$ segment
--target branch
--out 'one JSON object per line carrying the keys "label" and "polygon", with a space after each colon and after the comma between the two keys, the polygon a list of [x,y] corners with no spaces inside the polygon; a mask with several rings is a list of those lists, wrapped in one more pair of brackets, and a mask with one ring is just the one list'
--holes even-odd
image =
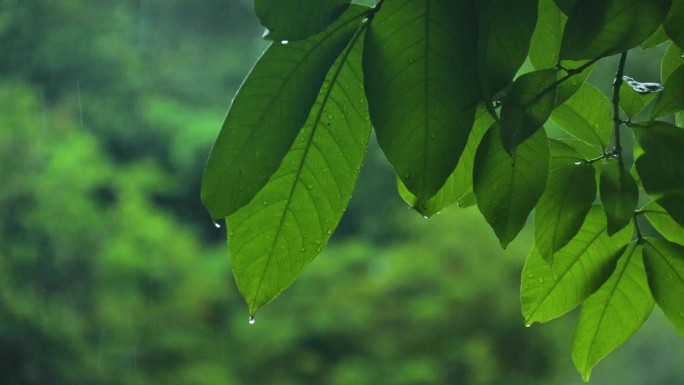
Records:
{"label": "branch", "polygon": [[612,153],[617,157],[620,167],[624,167],[624,162],[622,152],[620,129],[623,122],[620,117],[619,103],[620,97],[620,91],[623,81],[624,71],[627,55],[627,50],[621,54],[619,63],[613,86],[613,96],[612,100],[613,114],[613,131],[615,139],[615,147]]}

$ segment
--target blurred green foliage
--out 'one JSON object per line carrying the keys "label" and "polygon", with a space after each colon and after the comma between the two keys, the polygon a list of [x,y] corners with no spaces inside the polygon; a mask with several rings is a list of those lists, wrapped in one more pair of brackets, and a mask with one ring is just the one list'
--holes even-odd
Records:
{"label": "blurred green foliage", "polygon": [[[0,384],[426,384],[565,384],[578,382],[567,354],[573,320],[562,320],[544,328],[524,328],[519,311],[518,294],[520,266],[530,244],[528,232],[504,253],[477,211],[452,209],[427,222],[405,209],[394,191],[395,182],[376,146],[371,149],[352,203],[332,243],[288,293],[260,313],[255,326],[248,325],[246,310],[235,288],[222,242],[226,234],[215,229],[199,202],[199,180],[209,147],[218,131],[229,98],[265,44],[257,39],[259,28],[248,0],[154,0],[96,1],[0,0],[0,321]],[[679,366],[684,354],[662,317],[658,317],[593,376],[598,384],[681,384],[684,374]]]}

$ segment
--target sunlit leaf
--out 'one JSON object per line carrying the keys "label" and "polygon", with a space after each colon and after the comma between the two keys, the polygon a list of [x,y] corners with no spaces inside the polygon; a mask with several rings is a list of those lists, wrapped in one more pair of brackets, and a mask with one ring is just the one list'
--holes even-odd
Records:
{"label": "sunlit leaf", "polygon": [[349,6],[350,0],[254,0],[254,6],[255,12],[262,25],[267,28],[267,33],[264,37],[271,40],[295,40],[302,39],[322,31],[342,14]]}
{"label": "sunlit leaf", "polygon": [[603,162],[603,170],[601,174],[599,188],[601,200],[603,206],[608,220],[607,233],[611,235],[623,228],[631,221],[638,202],[639,195],[638,190],[638,186],[629,172],[614,159],[609,159]]}
{"label": "sunlit leaf", "polygon": [[492,96],[512,82],[514,76],[525,60],[530,47],[530,40],[536,24],[538,8],[538,0],[480,0],[477,5],[479,30],[478,37],[478,68],[480,72],[480,81],[486,95]]}
{"label": "sunlit leaf", "polygon": [[679,332],[684,336],[684,246],[658,239],[648,239],[644,247],[644,262],[647,272],[649,285],[656,302]]}
{"label": "sunlit leaf", "polygon": [[566,144],[553,140],[551,140],[551,156],[547,188],[536,206],[535,215],[535,241],[536,247],[543,259],[549,262],[553,260],[554,253],[568,243],[578,232],[596,196],[596,180],[594,176],[594,168],[575,150]]}
{"label": "sunlit leaf", "polygon": [[602,285],[611,273],[621,250],[628,244],[632,236],[633,227],[629,226],[611,237],[606,232],[607,224],[605,215],[601,206],[593,206],[576,236],[564,247],[555,254],[553,264],[550,264],[542,258],[534,246],[527,258],[522,272],[521,295],[522,312],[526,323],[545,322],[561,316],[574,308]]}
{"label": "sunlit leaf", "polygon": [[247,303],[251,315],[290,285],[321,250],[340,220],[353,191],[365,153],[370,133],[370,125],[363,88],[361,61],[363,35],[356,35],[351,46],[344,51],[333,65],[304,126],[279,168],[267,184],[252,201],[227,218],[230,258],[237,284]]}
{"label": "sunlit leaf", "polygon": [[656,31],[665,18],[671,5],[672,0],[579,0],[572,9],[565,28],[561,49],[561,58],[575,60],[590,59],[608,56],[622,52],[639,45]]}
{"label": "sunlit leaf", "polygon": [[394,0],[384,3],[373,21],[367,35],[364,56],[364,70],[371,117],[380,146],[399,177],[410,192],[417,197],[417,205],[422,205],[439,191],[455,168],[468,139],[480,94],[475,57],[477,53],[477,19],[474,5],[471,1],[431,0],[422,1]]}
{"label": "sunlit leaf", "polygon": [[645,83],[639,82],[630,77],[624,76],[623,81],[621,85],[620,92],[619,106],[624,111],[628,118],[632,118],[640,112],[653,100],[657,93],[663,90],[661,83]]}
{"label": "sunlit leaf", "polygon": [[614,271],[606,282],[593,294],[584,301],[580,314],[573,339],[573,347],[572,356],[574,364],[582,376],[585,382],[589,380],[592,369],[601,359],[623,343],[636,332],[650,315],[655,304],[650,292],[642,257],[643,248],[640,244],[631,243],[620,258]]}
{"label": "sunlit leaf", "polygon": [[652,226],[664,237],[668,240],[684,246],[684,227],[680,226],[667,212],[654,201],[652,201],[641,209]]}
{"label": "sunlit leaf", "polygon": [[202,200],[212,218],[219,219],[229,215],[250,201],[259,190],[264,186],[280,164],[307,118],[328,70],[336,58],[347,44],[360,24],[362,15],[366,8],[354,5],[327,31],[309,38],[287,44],[273,43],[258,61],[236,95],[209,158],[202,182]]}
{"label": "sunlit leaf", "polygon": [[556,98],[556,71],[552,69],[546,69],[528,73],[518,77],[504,99],[501,114],[501,140],[506,151],[512,154],[517,146],[538,131],[549,117],[554,107]]}
{"label": "sunlit leaf", "polygon": [[572,97],[553,111],[551,118],[559,127],[573,136],[604,150],[607,148],[612,130],[612,108],[610,103],[604,94],[597,88],[591,84],[586,83]]}
{"label": "sunlit leaf", "polygon": [[651,113],[651,119],[653,119],[664,116],[664,115],[684,110],[684,64],[681,65],[671,73],[664,85],[664,90],[659,93]]}
{"label": "sunlit leaf", "polygon": [[429,218],[448,206],[456,202],[463,207],[466,203],[467,196],[472,195],[473,179],[473,165],[476,151],[485,133],[494,121],[492,117],[484,107],[480,106],[477,111],[476,118],[465,148],[460,158],[456,168],[439,191],[423,205],[417,205],[417,199],[403,184],[398,177],[397,182],[398,190],[401,196],[408,204],[422,215]]}
{"label": "sunlit leaf", "polygon": [[676,44],[680,46],[684,46],[684,0],[672,0],[672,6],[668,15],[663,24],[665,30],[667,34],[674,42]]}
{"label": "sunlit leaf", "polygon": [[515,158],[506,152],[501,144],[499,128],[496,123],[487,133],[483,139],[477,151],[473,173],[473,188],[479,209],[496,234],[504,248],[515,238],[524,226],[529,215],[545,189],[548,170],[549,147],[547,138],[544,130],[540,130],[517,147]]}

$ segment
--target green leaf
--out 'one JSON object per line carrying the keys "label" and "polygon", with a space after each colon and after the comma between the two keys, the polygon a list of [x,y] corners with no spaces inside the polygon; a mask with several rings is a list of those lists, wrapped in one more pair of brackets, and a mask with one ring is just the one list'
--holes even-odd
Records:
{"label": "green leaf", "polygon": [[539,130],[532,136],[517,147],[516,156],[512,157],[504,149],[500,140],[500,129],[495,123],[484,137],[477,151],[473,173],[473,188],[479,210],[493,229],[500,241],[503,249],[516,237],[523,227],[530,213],[544,191],[548,172],[549,156],[548,138],[543,130]]}
{"label": "green leaf", "polygon": [[557,5],[562,11],[564,14],[569,15],[572,11],[573,8],[578,1],[579,0],[554,0]]}
{"label": "green leaf", "polygon": [[536,247],[543,259],[549,262],[553,260],[554,253],[568,243],[578,232],[596,196],[596,180],[594,176],[594,168],[575,150],[566,144],[551,139],[551,156],[547,188],[536,206],[535,221],[535,237]]}
{"label": "green leaf", "polygon": [[607,148],[612,130],[612,107],[610,102],[600,90],[591,84],[586,83],[579,89],[577,93],[553,111],[551,118],[559,127],[568,133],[577,138],[593,145],[603,150]]}
{"label": "green leaf", "polygon": [[636,332],[650,315],[654,305],[654,301],[649,290],[648,283],[642,257],[642,246],[636,243],[631,243],[620,258],[614,271],[608,280],[593,294],[586,299],[581,310],[573,339],[572,359],[576,367],[581,374],[585,382],[589,381],[591,371],[596,364],[612,351],[623,343]]}
{"label": "green leaf", "polygon": [[479,0],[478,5],[479,31],[478,36],[478,58],[480,74],[480,81],[484,89],[485,95],[493,96],[510,84],[518,70],[525,60],[530,47],[530,40],[537,21],[538,0]]}
{"label": "green leaf", "polygon": [[672,6],[668,15],[663,24],[665,30],[667,34],[672,40],[676,44],[680,46],[684,46],[684,23],[682,22],[684,19],[684,0],[672,0]]}
{"label": "green leaf", "polygon": [[680,334],[684,335],[684,246],[658,239],[648,239],[644,248],[644,262],[652,295],[659,306]]}
{"label": "green leaf", "polygon": [[545,69],[524,74],[517,79],[503,101],[501,113],[501,140],[506,151],[513,154],[517,146],[538,131],[548,119],[554,107],[556,98],[556,71],[552,69]]}
{"label": "green leaf", "polygon": [[662,91],[662,85],[658,83],[645,83],[639,82],[632,78],[631,77],[623,76],[623,83],[621,84],[620,93],[619,106],[625,113],[629,119],[631,119],[644,109],[653,99],[656,95],[656,93]]}
{"label": "green leaf", "polygon": [[652,201],[640,210],[644,212],[646,217],[653,227],[664,237],[668,240],[679,244],[684,245],[684,227],[680,226],[667,212],[654,201]]}
{"label": "green leaf", "polygon": [[655,32],[639,46],[644,49],[648,49],[656,47],[668,41],[670,39],[667,35],[663,26],[662,25],[657,28]]}
{"label": "green leaf", "polygon": [[682,65],[684,65],[684,50],[675,44],[670,44],[667,49],[663,57],[661,65],[661,69],[660,73],[662,82],[666,82],[667,80],[675,70]]}
{"label": "green leaf", "polygon": [[398,177],[397,182],[398,190],[402,198],[414,209],[425,217],[430,217],[455,202],[459,202],[462,207],[466,204],[466,199],[472,194],[473,182],[473,165],[476,151],[483,137],[494,121],[492,117],[484,106],[480,105],[477,110],[475,122],[471,131],[465,148],[454,171],[449,177],[442,188],[431,198],[423,205],[417,205],[417,199],[403,184]]}
{"label": "green leaf", "polygon": [[651,113],[651,120],[672,113],[684,110],[684,64],[674,70],[665,83],[663,91],[659,93]]}
{"label": "green leaf", "polygon": [[267,185],[256,195],[255,199],[227,218],[230,258],[237,284],[248,305],[252,315],[291,284],[324,246],[340,220],[353,191],[365,153],[371,130],[365,102],[361,64],[363,37],[361,33],[335,62],[329,73],[304,126],[280,166]]}
{"label": "green leaf", "polygon": [[554,0],[539,0],[537,24],[533,33],[529,50],[529,59],[534,68],[538,70],[541,69],[553,68],[559,63],[559,53],[563,29],[567,18],[561,11]]}
{"label": "green leaf", "polygon": [[358,28],[366,8],[354,5],[327,31],[307,39],[286,44],[273,43],[255,65],[234,99],[219,135],[213,147],[203,176],[201,197],[212,218],[219,219],[229,215],[250,201],[259,190],[264,186],[280,164],[307,118],[328,70]]}
{"label": "green leaf", "polygon": [[664,208],[670,215],[680,226],[684,226],[684,191],[677,191],[679,192],[668,193],[664,195],[657,199],[657,203]]}
{"label": "green leaf", "polygon": [[608,56],[622,52],[639,45],[656,31],[665,18],[670,8],[672,0],[579,0],[573,8],[565,28],[560,54],[560,58],[573,60],[592,59]]}
{"label": "green leaf", "polygon": [[350,0],[254,0],[254,6],[255,12],[262,25],[267,28],[267,33],[264,37],[268,39],[277,41],[286,40],[292,41],[302,39],[320,32],[337,19],[349,6]]}
{"label": "green leaf", "polygon": [[534,246],[527,258],[522,272],[521,295],[522,311],[526,324],[530,325],[535,322],[545,322],[561,316],[574,308],[602,285],[614,269],[616,260],[631,239],[633,227],[629,226],[611,237],[606,233],[607,224],[605,215],[601,206],[593,206],[576,236],[564,247],[555,254],[553,264],[546,263]]}
{"label": "green leaf", "polygon": [[372,23],[367,35],[363,64],[371,117],[380,146],[399,177],[421,206],[439,191],[455,168],[468,139],[480,94],[475,57],[477,53],[477,19],[474,5],[471,1],[431,0],[422,1],[394,0],[384,3]]}
{"label": "green leaf", "polygon": [[665,122],[656,121],[644,126],[637,126],[633,128],[640,146],[644,153],[636,159],[636,167],[644,187],[648,193],[656,198],[669,193],[676,193],[684,191],[684,152],[680,149],[684,148],[684,129]]}
{"label": "green leaf", "polygon": [[607,159],[603,164],[603,171],[601,174],[599,187],[601,200],[608,220],[607,233],[611,235],[623,228],[629,224],[634,214],[639,198],[638,187],[634,179],[627,170],[620,165],[615,159]]}

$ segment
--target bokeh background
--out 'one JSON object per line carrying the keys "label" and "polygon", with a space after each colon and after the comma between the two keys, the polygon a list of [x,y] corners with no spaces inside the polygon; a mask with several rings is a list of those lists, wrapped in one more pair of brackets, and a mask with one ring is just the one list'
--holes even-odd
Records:
{"label": "bokeh background", "polygon": [[[449,208],[428,222],[407,208],[396,194],[393,175],[376,144],[372,145],[351,205],[329,245],[295,285],[258,314],[255,325],[249,325],[247,311],[232,280],[225,242],[225,228],[216,229],[199,202],[199,186],[205,160],[238,85],[265,46],[250,0],[0,0],[0,385],[42,384],[286,385],[303,384],[581,384],[570,359],[570,345],[576,312],[546,325],[524,326],[517,297],[523,260],[532,244],[529,229],[504,252],[476,209]],[[684,343],[658,310],[633,339],[600,364],[591,378],[594,384],[684,384]],[[632,55],[631,71],[643,81],[658,80],[657,52]],[[610,60],[591,77],[604,89],[610,87],[614,65]]]}

